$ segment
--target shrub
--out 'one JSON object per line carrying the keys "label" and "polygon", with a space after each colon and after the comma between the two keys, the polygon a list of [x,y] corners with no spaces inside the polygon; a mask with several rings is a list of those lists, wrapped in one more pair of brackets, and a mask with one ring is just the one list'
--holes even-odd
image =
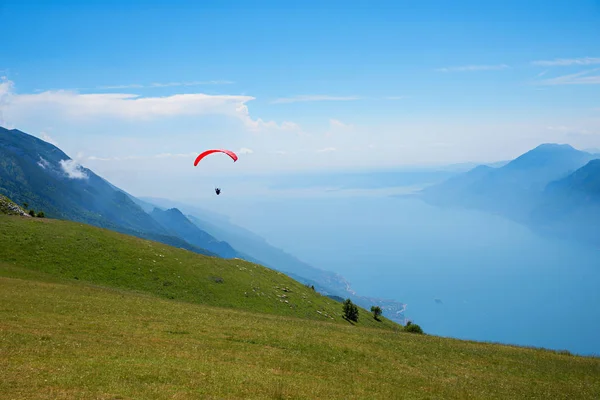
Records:
{"label": "shrub", "polygon": [[344,317],[349,320],[357,322],[359,313],[358,308],[350,299],[346,299],[343,304],[343,307]]}
{"label": "shrub", "polygon": [[40,218],[45,218],[45,215],[43,211],[41,211],[37,213],[37,217]]}
{"label": "shrub", "polygon": [[383,315],[382,314],[382,309],[378,306],[372,306],[371,309],[372,314],[373,312],[374,318],[375,320],[379,320],[379,316]]}
{"label": "shrub", "polygon": [[423,334],[423,330],[422,329],[419,325],[415,324],[414,324],[409,321],[404,328],[404,331],[407,332],[412,333]]}
{"label": "shrub", "polygon": [[33,217],[35,217],[35,212],[32,208],[30,211],[29,209],[29,215]]}

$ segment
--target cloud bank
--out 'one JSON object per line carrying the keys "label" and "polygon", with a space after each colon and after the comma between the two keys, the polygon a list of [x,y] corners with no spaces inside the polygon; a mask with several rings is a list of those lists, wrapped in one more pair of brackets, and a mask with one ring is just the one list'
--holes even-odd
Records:
{"label": "cloud bank", "polygon": [[255,131],[270,129],[292,131],[299,131],[300,127],[295,123],[286,120],[280,124],[273,121],[265,121],[260,118],[252,118],[246,103],[255,99],[251,96],[235,95],[210,95],[201,93],[179,94],[161,97],[143,97],[137,94],[125,93],[105,93],[81,94],[75,91],[60,90],[29,94],[14,94],[12,81],[5,79],[0,84],[0,121],[11,118],[17,120],[21,120],[51,113],[55,116],[74,121],[111,118],[127,121],[149,121],[161,118],[208,115],[224,115],[241,121],[248,130]]}

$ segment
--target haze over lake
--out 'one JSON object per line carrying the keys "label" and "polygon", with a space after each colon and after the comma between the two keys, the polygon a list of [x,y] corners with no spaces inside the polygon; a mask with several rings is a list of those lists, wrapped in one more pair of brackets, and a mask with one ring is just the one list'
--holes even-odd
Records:
{"label": "haze over lake", "polygon": [[237,200],[233,197],[206,202],[205,206],[231,216],[233,222],[264,236],[271,243],[286,250],[317,267],[339,273],[345,277],[359,294],[394,299],[407,304],[406,316],[422,326],[426,332],[437,335],[567,350],[584,354],[600,354],[600,296],[597,289],[600,284],[600,251],[590,246],[539,236],[525,227],[504,218],[481,212],[433,207],[417,200],[396,198],[373,192],[356,193],[344,196],[339,193],[313,191],[311,196],[281,197],[275,194],[259,198]]}

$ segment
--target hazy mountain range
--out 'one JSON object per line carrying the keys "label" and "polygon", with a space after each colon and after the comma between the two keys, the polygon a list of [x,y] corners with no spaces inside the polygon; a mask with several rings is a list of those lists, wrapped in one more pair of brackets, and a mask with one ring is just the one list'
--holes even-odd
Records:
{"label": "hazy mountain range", "polygon": [[476,209],[501,215],[524,224],[540,233],[554,235],[600,245],[600,170],[600,154],[577,150],[568,144],[542,144],[500,167],[481,165],[445,181],[426,188],[414,195],[429,203],[440,206],[450,206]]}

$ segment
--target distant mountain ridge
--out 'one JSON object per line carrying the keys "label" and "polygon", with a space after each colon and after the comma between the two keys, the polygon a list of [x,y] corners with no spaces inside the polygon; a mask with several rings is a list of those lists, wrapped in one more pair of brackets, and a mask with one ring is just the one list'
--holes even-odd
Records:
{"label": "distant mountain ridge", "polygon": [[440,206],[455,206],[476,209],[499,214],[529,226],[541,232],[564,237],[571,237],[600,246],[599,230],[589,227],[600,225],[600,155],[578,150],[567,144],[542,144],[518,157],[499,168],[480,166],[444,182],[425,188],[416,196],[429,203]]}

